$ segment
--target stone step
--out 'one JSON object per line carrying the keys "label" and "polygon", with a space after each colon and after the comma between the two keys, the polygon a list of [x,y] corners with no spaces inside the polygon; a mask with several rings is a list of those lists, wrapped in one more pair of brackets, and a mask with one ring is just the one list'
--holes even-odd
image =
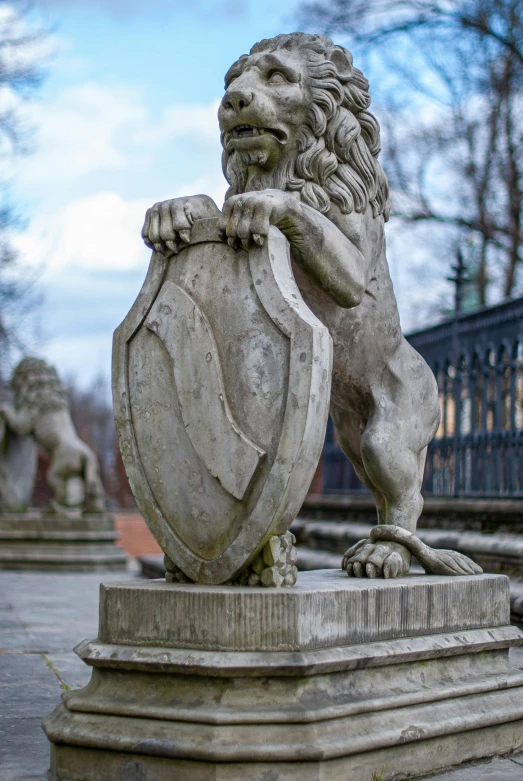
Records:
{"label": "stone step", "polygon": [[67,515],[58,515],[34,510],[28,513],[12,514],[0,514],[0,569],[13,570],[66,571],[94,571],[114,569],[125,569],[127,565],[127,554],[116,544],[120,535],[115,529],[114,518],[109,515],[84,515],[80,513]]}
{"label": "stone step", "polygon": [[[485,532],[503,532],[523,534],[523,499],[500,499],[494,498],[480,499],[426,496],[424,500],[424,505],[420,521],[420,526],[437,530],[444,529]],[[344,494],[308,494],[300,511],[300,517],[315,520],[333,520],[372,524],[376,523],[376,511],[374,502],[369,493],[361,493]]]}

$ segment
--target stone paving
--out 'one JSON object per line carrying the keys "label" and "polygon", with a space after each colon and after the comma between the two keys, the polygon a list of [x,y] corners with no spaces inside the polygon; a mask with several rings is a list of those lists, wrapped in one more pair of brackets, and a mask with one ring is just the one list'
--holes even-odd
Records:
{"label": "stone paving", "polygon": [[[136,567],[128,573],[100,573],[72,575],[68,573],[0,572],[0,781],[48,781],[48,743],[40,725],[41,719],[57,705],[64,689],[81,687],[89,680],[90,670],[71,650],[84,637],[95,637],[97,633],[99,582],[136,577]],[[523,756],[500,759],[463,768],[434,776],[431,781],[523,781]],[[512,662],[523,669],[523,649],[515,649]]]}
{"label": "stone paving", "polygon": [[523,758],[520,754],[519,757],[508,759],[495,759],[488,763],[484,763],[462,768],[454,771],[431,777],[428,781],[522,781],[523,777]]}
{"label": "stone paving", "polygon": [[59,703],[63,689],[83,687],[90,679],[90,669],[71,651],[84,637],[97,635],[99,583],[103,581],[123,580],[133,577],[134,573],[111,572],[73,575],[68,573],[0,572],[0,781],[48,781],[49,744],[39,722]]}

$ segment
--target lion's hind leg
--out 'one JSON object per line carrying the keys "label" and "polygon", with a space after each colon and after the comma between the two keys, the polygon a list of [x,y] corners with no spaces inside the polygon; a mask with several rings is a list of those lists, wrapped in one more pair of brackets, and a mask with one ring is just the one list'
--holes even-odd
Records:
{"label": "lion's hind leg", "polygon": [[[403,547],[390,543],[375,544],[367,540],[362,540],[345,552],[342,561],[342,569],[346,570],[349,576],[374,578],[379,576],[394,577],[409,567],[411,558]],[[365,425],[362,420],[349,411],[335,404],[331,404],[331,415],[340,447],[351,462],[358,476],[371,492],[375,501],[379,525],[386,522],[386,497],[366,469],[361,447]]]}
{"label": "lion's hind leg", "polygon": [[351,463],[359,479],[370,491],[375,501],[378,518],[378,523],[384,522],[385,504],[385,498],[366,471],[361,451],[361,440],[364,429],[364,422],[351,412],[332,402],[330,412],[339,445]]}
{"label": "lion's hind leg", "polygon": [[[384,498],[385,509],[379,523],[400,527],[414,534],[423,506],[421,488],[428,444],[434,433],[440,416],[437,396],[431,399],[429,386],[425,398],[434,404],[418,404],[423,397],[423,388],[403,388],[401,394],[396,391],[394,399],[383,394],[379,399],[361,437],[360,450],[365,472]],[[348,555],[347,568],[357,575],[365,569],[366,576],[400,577],[409,573],[411,555],[403,545],[395,542],[369,543]],[[420,412],[416,419],[416,409]]]}
{"label": "lion's hind leg", "polygon": [[53,499],[52,508],[67,507],[67,478],[63,473],[62,465],[54,456],[46,473],[46,481],[53,494]]}
{"label": "lion's hind leg", "polygon": [[82,451],[70,446],[68,442],[67,445],[56,448],[52,455],[52,460],[46,476],[47,481],[53,492],[54,508],[58,510],[63,509],[79,509],[85,500],[85,487],[82,475]]}
{"label": "lion's hind leg", "polygon": [[97,458],[93,451],[82,443],[85,450],[83,470],[83,476],[85,488],[84,508],[84,512],[103,513],[105,509],[105,493],[101,479],[99,466]]}
{"label": "lion's hind leg", "polygon": [[424,464],[424,460],[405,435],[405,422],[398,419],[393,412],[389,415],[380,408],[370,418],[362,438],[361,448],[363,461],[367,472],[373,481],[378,486],[385,500],[384,523],[396,525],[414,533],[423,507],[421,492],[422,473],[419,468]]}
{"label": "lion's hind leg", "polygon": [[[406,391],[393,399],[381,396],[366,424],[358,438],[356,460],[349,447],[355,448],[355,436],[349,437],[348,447],[346,434],[350,427],[348,413],[338,409],[333,418],[342,447],[356,467],[360,476],[373,493],[378,507],[378,523],[395,525],[414,533],[423,507],[421,488],[427,445],[437,421],[437,410],[425,420],[420,420],[418,426],[410,424],[415,403],[410,394]],[[393,542],[374,543],[370,541],[348,550],[343,558],[343,567],[349,574],[358,577],[400,577],[407,574],[410,567],[411,555],[404,546]]]}

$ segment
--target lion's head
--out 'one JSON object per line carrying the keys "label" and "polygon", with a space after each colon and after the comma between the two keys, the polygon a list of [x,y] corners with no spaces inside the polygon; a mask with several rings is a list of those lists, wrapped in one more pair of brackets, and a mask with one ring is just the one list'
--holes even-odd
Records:
{"label": "lion's head", "polygon": [[225,81],[226,91],[219,110],[223,156],[223,171],[230,185],[226,198],[245,191],[273,188],[297,192],[302,202],[325,214],[334,202],[343,213],[364,212],[370,203],[375,216],[382,214],[386,220],[389,214],[388,182],[377,158],[380,148],[380,133],[378,121],[367,110],[371,102],[366,78],[353,64],[351,54],[325,36],[293,33],[261,41],[229,69]]}
{"label": "lion's head", "polygon": [[13,389],[15,405],[18,409],[30,408],[37,409],[41,412],[46,412],[59,409],[68,408],[69,404],[67,393],[54,368],[41,359],[30,357],[22,360],[15,368],[11,379],[11,385]]}

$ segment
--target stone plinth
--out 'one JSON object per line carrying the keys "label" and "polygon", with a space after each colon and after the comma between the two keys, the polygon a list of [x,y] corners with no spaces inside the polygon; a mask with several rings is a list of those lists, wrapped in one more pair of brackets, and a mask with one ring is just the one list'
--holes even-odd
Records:
{"label": "stone plinth", "polygon": [[369,781],[375,771],[388,780],[422,774],[465,761],[520,749],[523,745],[523,672],[509,666],[508,648],[523,643],[523,633],[509,625],[508,578],[485,575],[465,578],[411,577],[394,581],[349,579],[338,570],[301,573],[297,588],[286,590],[168,584],[162,581],[102,584],[99,639],[81,642],[76,651],[94,669],[91,681],[83,690],[64,692],[63,702],[43,723],[52,745],[52,770],[55,781],[106,781],[139,779],[173,781]]}
{"label": "stone plinth", "polygon": [[42,512],[34,510],[26,513],[0,514],[0,569],[23,570],[90,571],[113,569],[124,569],[127,564],[127,557],[124,551],[115,545],[119,535],[115,529],[114,518],[106,514],[80,514],[68,516]]}

